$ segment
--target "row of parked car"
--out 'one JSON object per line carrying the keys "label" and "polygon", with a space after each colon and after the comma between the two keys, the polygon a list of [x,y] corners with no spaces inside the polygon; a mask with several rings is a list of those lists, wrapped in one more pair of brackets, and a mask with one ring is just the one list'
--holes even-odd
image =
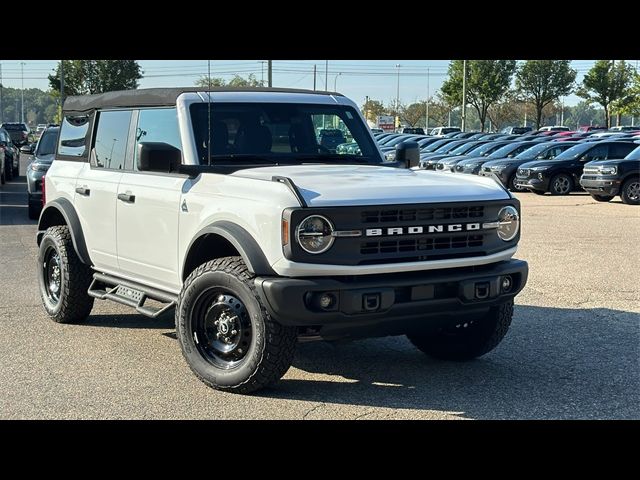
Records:
{"label": "row of parked car", "polygon": [[640,204],[640,127],[622,127],[606,130],[586,126],[582,131],[572,131],[565,127],[548,127],[543,130],[521,134],[462,132],[452,132],[439,137],[433,136],[391,133],[373,134],[388,162],[394,161],[397,147],[408,141],[416,141],[420,150],[419,164],[409,167],[456,174],[472,174],[492,177],[502,183],[504,187],[517,192],[532,192],[537,194],[566,195],[575,190],[584,189],[597,201],[608,201],[618,194],[626,204]]}

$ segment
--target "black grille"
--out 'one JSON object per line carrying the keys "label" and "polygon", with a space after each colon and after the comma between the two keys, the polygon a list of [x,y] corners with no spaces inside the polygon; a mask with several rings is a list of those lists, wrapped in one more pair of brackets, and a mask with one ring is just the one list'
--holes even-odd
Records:
{"label": "black grille", "polygon": [[434,250],[452,249],[474,247],[483,247],[483,235],[458,235],[453,236],[422,237],[413,239],[384,240],[376,241],[366,241],[361,243],[360,253],[363,255],[369,255],[393,253],[416,252]]}
{"label": "black grille", "polygon": [[361,215],[363,224],[381,223],[390,222],[417,221],[456,219],[469,219],[482,218],[484,215],[484,206],[475,206],[473,207],[442,207],[411,209],[397,209],[369,210],[363,211]]}
{"label": "black grille", "polygon": [[530,170],[526,168],[519,168],[517,172],[517,176],[524,177],[528,177],[530,174]]}

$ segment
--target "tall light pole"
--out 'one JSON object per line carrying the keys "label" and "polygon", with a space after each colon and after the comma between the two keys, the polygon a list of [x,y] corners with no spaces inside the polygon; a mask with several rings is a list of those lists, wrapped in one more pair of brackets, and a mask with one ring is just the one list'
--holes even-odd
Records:
{"label": "tall light pole", "polygon": [[313,90],[316,91],[316,84],[317,70],[317,66],[318,65],[314,64],[313,73]]}
{"label": "tall light pole", "polygon": [[464,133],[466,125],[466,68],[467,64],[466,60],[463,60],[463,95],[462,102],[461,125],[461,129]]}
{"label": "tall light pole", "polygon": [[21,122],[24,123],[24,68],[25,62],[20,62],[21,68]]}
{"label": "tall light pole", "polygon": [[325,91],[329,90],[328,89],[328,60],[326,60],[325,63]]}
{"label": "tall light pole", "polygon": [[429,125],[429,113],[430,91],[430,81],[429,68],[427,68],[427,89],[426,110],[426,117],[425,128],[426,126],[425,133],[429,134],[428,133]]}
{"label": "tall light pole", "polygon": [[560,98],[561,104],[561,116],[560,125],[563,126],[564,126],[564,105],[563,100],[564,99]]}
{"label": "tall light pole", "polygon": [[337,80],[338,76],[341,76],[342,74],[342,72],[338,72],[340,73],[337,73],[334,79],[334,93],[337,89]]}
{"label": "tall light pole", "polygon": [[268,60],[268,87],[272,88],[272,60]]}
{"label": "tall light pole", "polygon": [[396,103],[396,121],[395,119],[396,129],[399,125],[399,107],[400,103],[399,99],[399,95],[400,73],[400,69],[401,65],[400,64],[396,64],[397,72],[397,82]]}

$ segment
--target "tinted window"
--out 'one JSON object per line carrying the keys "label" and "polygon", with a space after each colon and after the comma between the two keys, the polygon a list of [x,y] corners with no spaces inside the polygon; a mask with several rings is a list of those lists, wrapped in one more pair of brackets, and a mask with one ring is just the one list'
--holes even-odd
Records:
{"label": "tinted window", "polygon": [[55,147],[58,135],[59,129],[51,129],[44,132],[38,143],[37,148],[36,155],[49,155],[55,153]]}
{"label": "tinted window", "polygon": [[27,131],[27,128],[25,124],[17,124],[13,123],[15,124],[3,124],[2,127],[9,131]]}
{"label": "tinted window", "polygon": [[583,161],[594,161],[606,159],[608,150],[608,145],[600,145],[593,148],[586,153],[581,159]]}
{"label": "tinted window", "polygon": [[119,170],[124,169],[125,163],[125,156],[131,117],[131,111],[109,111],[107,112],[100,112],[97,120],[98,124],[94,146],[96,166],[106,168]]}
{"label": "tinted window", "polygon": [[[164,142],[182,151],[177,115],[175,108],[159,109],[140,110],[139,115],[136,133],[136,142]],[[137,157],[138,149],[134,149],[134,169],[137,169]]]}
{"label": "tinted window", "polygon": [[608,158],[615,159],[622,159],[634,149],[636,145],[620,144],[614,144],[609,147],[609,151]]}
{"label": "tinted window", "polygon": [[84,156],[86,152],[86,139],[89,128],[89,116],[66,116],[63,120],[59,137],[58,154],[61,155],[80,157]]}

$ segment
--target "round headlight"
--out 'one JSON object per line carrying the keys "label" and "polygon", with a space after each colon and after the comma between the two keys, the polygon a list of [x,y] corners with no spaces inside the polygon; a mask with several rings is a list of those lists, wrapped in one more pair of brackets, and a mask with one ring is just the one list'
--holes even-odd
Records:
{"label": "round headlight", "polygon": [[519,228],[519,215],[517,210],[512,206],[505,206],[500,211],[498,215],[498,223],[499,225],[497,231],[499,238],[504,241],[510,241],[517,235]]}
{"label": "round headlight", "polygon": [[301,248],[307,252],[313,254],[317,254],[322,253],[329,249],[333,244],[334,238],[332,234],[334,230],[332,223],[325,217],[318,215],[313,215],[305,218],[296,229],[296,239]]}

